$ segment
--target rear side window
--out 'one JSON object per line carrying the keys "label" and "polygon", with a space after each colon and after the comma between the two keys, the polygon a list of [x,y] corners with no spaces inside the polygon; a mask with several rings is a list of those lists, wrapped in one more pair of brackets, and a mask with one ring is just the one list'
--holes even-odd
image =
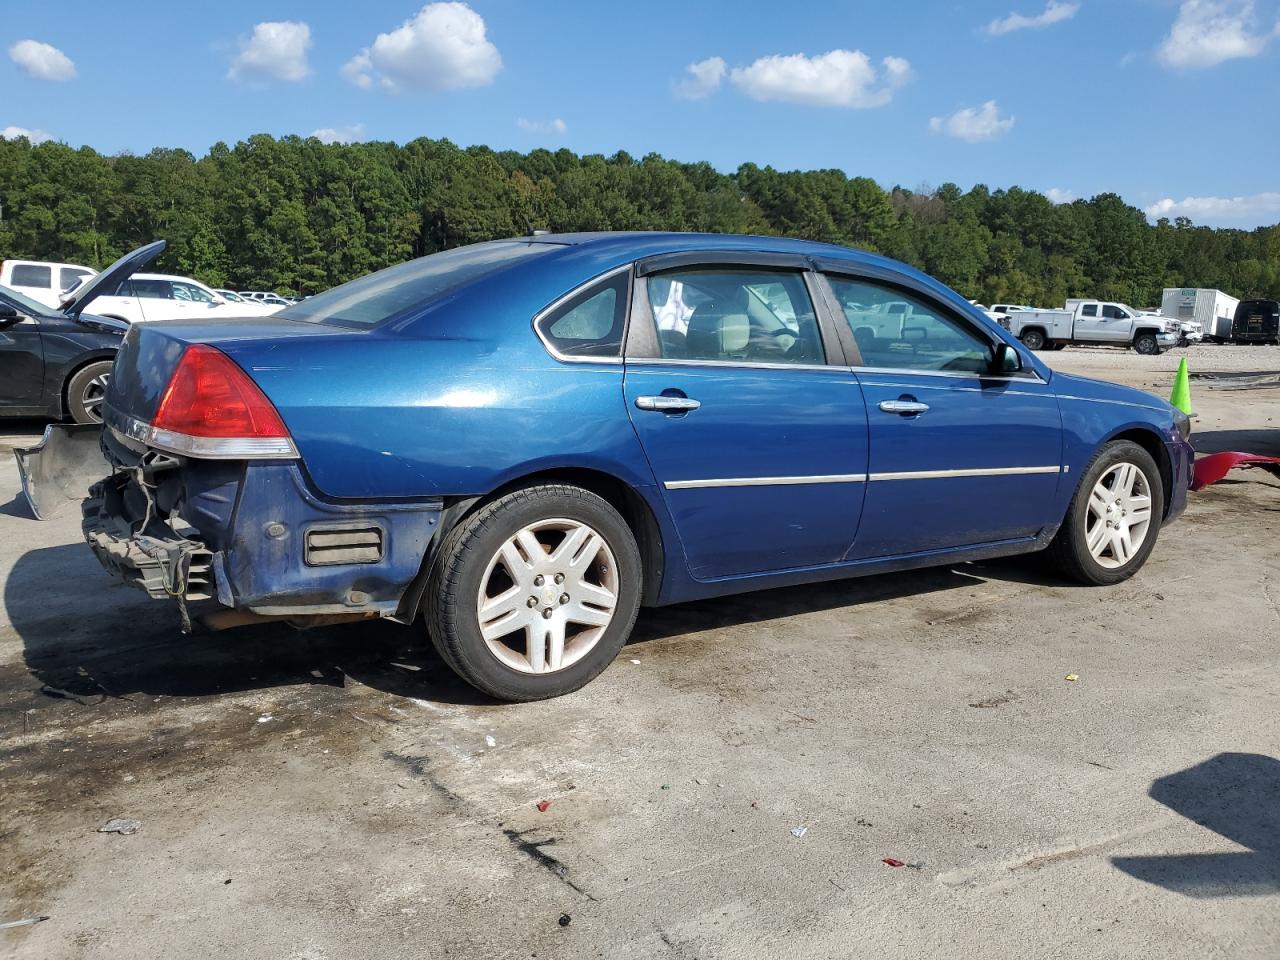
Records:
{"label": "rear side window", "polygon": [[158,299],[174,299],[171,281],[164,280],[133,278],[132,283],[133,295],[141,298]]}
{"label": "rear side window", "polygon": [[554,353],[566,357],[597,358],[615,358],[621,354],[625,323],[629,274],[622,272],[589,287],[558,307],[538,318],[537,330]]}
{"label": "rear side window", "polygon": [[[277,314],[283,318],[357,328],[370,328],[390,320],[409,315],[466,284],[517,262],[558,248],[553,244],[515,241],[496,241],[463,247],[435,254],[382,270],[316,295]],[[247,292],[244,296],[258,296]]]}
{"label": "rear side window", "polygon": [[1097,305],[1095,304],[1084,305],[1082,309],[1082,316],[1089,317],[1097,317]]}
{"label": "rear side window", "polygon": [[13,267],[10,285],[42,289],[50,289],[52,285],[52,269],[48,266],[29,264],[18,264]]}
{"label": "rear side window", "polygon": [[737,363],[821,364],[826,361],[816,316],[802,276],[799,272],[749,269],[701,269],[669,271],[644,279],[663,359]]}

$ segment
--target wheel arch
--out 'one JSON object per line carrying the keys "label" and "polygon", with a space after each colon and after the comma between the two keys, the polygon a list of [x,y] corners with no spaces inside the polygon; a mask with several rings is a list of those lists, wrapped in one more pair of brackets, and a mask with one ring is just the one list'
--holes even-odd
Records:
{"label": "wheel arch", "polygon": [[69,409],[69,392],[70,384],[79,373],[88,366],[94,363],[106,361],[115,361],[116,351],[103,351],[79,357],[64,369],[57,395],[57,416],[64,417]]}
{"label": "wheel arch", "polygon": [[554,467],[539,469],[508,480],[500,486],[483,495],[447,498],[440,519],[440,528],[431,541],[419,572],[404,593],[396,617],[400,622],[412,622],[420,612],[427,583],[439,557],[440,547],[458,524],[484,505],[517,489],[545,483],[558,483],[578,486],[601,497],[619,512],[635,537],[640,554],[644,580],[641,603],[654,606],[658,601],[666,565],[663,533],[654,509],[646,498],[618,476],[602,470],[585,467]]}
{"label": "wheel arch", "polygon": [[1126,440],[1136,443],[1151,455],[1156,464],[1161,476],[1163,492],[1162,519],[1167,518],[1173,501],[1173,473],[1171,457],[1162,437],[1153,427],[1131,426],[1122,429],[1107,437],[1099,446],[1099,450],[1104,446],[1115,441]]}

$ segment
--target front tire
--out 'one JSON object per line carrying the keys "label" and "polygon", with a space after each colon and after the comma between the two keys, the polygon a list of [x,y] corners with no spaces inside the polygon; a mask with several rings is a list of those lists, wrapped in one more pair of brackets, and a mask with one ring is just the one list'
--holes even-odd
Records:
{"label": "front tire", "polygon": [[1146,450],[1134,442],[1121,440],[1109,443],[1101,449],[1085,471],[1061,527],[1048,549],[1049,559],[1065,576],[1089,585],[1110,585],[1128,579],[1143,566],[1156,543],[1163,513],[1164,497],[1162,478],[1154,460]]}
{"label": "front tire", "polygon": [[559,696],[581,688],[603,671],[619,652],[633,629],[642,590],[642,568],[635,538],[622,517],[606,500],[584,489],[561,483],[520,488],[480,508],[457,525],[445,541],[428,586],[427,625],[432,641],[446,662],[467,682],[499,700],[522,702]]}
{"label": "front tire", "polygon": [[1155,335],[1148,333],[1138,334],[1133,343],[1133,347],[1138,354],[1145,355],[1157,355],[1161,353],[1161,349]]}
{"label": "front tire", "polygon": [[76,424],[101,424],[103,419],[103,407],[107,385],[113,365],[111,360],[91,363],[80,369],[69,381],[66,391],[68,412]]}

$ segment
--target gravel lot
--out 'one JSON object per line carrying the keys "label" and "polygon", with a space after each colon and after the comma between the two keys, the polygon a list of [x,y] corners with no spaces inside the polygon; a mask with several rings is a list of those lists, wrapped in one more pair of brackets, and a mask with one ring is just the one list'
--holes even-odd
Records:
{"label": "gravel lot", "polygon": [[[722,957],[1279,957],[1280,937],[1280,483],[1242,473],[1194,497],[1185,518],[1167,529],[1144,572],[1114,589],[1083,589],[1059,583],[1027,558],[763,593],[642,613],[635,643],[586,691],[554,702],[495,706],[451,678],[419,631],[383,625],[306,632],[261,628],[183,638],[175,611],[109,581],[81,542],[74,516],[41,524],[28,517],[10,461],[0,465],[0,921],[48,914],[48,922],[0,932],[0,954],[23,958],[127,958]],[[1249,374],[1193,381],[1199,446],[1280,452],[1280,349],[1203,347],[1149,358],[1111,349],[1045,354],[1056,368],[1128,382],[1167,396],[1176,360],[1187,355],[1196,374]],[[142,821],[133,836],[96,832],[114,816]],[[33,440],[41,425],[22,422],[0,448]]]}

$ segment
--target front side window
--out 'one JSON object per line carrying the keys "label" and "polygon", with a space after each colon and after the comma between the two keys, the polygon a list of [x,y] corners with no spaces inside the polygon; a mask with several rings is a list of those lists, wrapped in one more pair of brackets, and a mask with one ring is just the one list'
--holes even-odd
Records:
{"label": "front side window", "polygon": [[1109,304],[1102,307],[1104,317],[1110,319],[1127,319],[1129,315],[1125,310],[1118,306]]}
{"label": "front side window", "polygon": [[11,275],[11,282],[12,286],[18,286],[42,289],[50,289],[52,284],[52,272],[51,267],[31,264],[18,264],[13,267]]}
{"label": "front side window", "polygon": [[206,303],[216,302],[213,295],[204,289],[188,283],[173,282],[174,298],[193,302]]}
{"label": "front side window", "polygon": [[60,268],[59,275],[60,289],[65,292],[77,284],[84,279],[93,275],[90,271],[76,268],[64,268]]}
{"label": "front side window", "polygon": [[831,276],[828,280],[853,333],[862,367],[981,374],[989,373],[993,358],[991,342],[958,317],[939,306],[896,289],[864,280]]}
{"label": "front side window", "polygon": [[817,319],[801,273],[748,268],[722,269],[699,268],[660,273],[644,279],[662,359],[750,363],[823,364],[825,360]]}
{"label": "front side window", "polygon": [[556,353],[566,357],[595,358],[615,358],[620,356],[625,325],[628,284],[628,275],[624,272],[590,286],[539,319],[537,324],[539,332]]}

